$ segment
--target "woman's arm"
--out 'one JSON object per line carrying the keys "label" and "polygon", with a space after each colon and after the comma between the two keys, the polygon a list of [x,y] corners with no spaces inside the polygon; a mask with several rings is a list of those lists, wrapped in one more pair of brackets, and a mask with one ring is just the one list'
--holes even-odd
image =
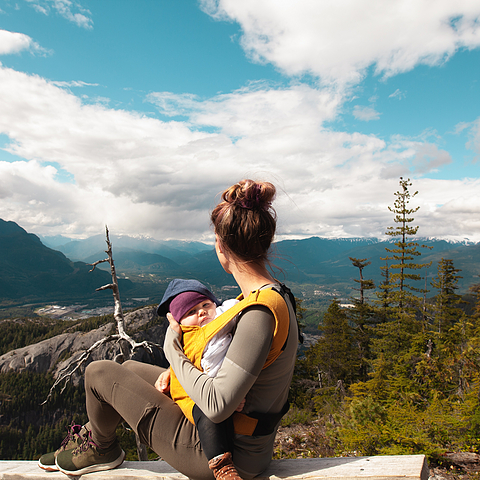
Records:
{"label": "woman's arm", "polygon": [[166,356],[179,380],[186,392],[211,421],[218,422],[222,421],[230,416],[245,397],[257,378],[262,369],[269,352],[273,336],[274,326],[274,317],[268,308],[261,306],[255,306],[249,308],[242,313],[225,359],[216,377],[212,378],[201,372],[188,360],[183,351],[180,337],[171,329],[167,330],[164,347]]}

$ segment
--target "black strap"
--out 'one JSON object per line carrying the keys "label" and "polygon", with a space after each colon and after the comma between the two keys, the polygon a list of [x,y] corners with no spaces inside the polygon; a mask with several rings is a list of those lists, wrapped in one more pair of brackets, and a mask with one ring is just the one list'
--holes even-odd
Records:
{"label": "black strap", "polygon": [[252,412],[248,413],[248,416],[259,420],[252,435],[257,436],[268,435],[272,433],[280,420],[288,411],[290,406],[288,399],[281,411],[277,413],[268,413]]}
{"label": "black strap", "polygon": [[[273,288],[274,292],[275,291],[284,297],[287,295],[293,307],[295,315],[296,315],[297,311],[297,306],[295,298],[293,294],[289,288],[285,285],[284,284],[280,284],[280,290],[279,290],[274,287]],[[300,325],[297,318],[297,320],[298,338],[300,343],[303,344],[304,340],[304,338],[300,328]],[[288,341],[288,337],[287,335],[287,339],[282,349],[283,350],[285,349],[287,341]]]}

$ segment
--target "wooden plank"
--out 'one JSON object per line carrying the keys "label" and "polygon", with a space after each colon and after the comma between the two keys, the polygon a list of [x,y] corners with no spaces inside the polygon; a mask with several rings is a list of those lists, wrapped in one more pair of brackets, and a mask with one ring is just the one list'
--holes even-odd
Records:
{"label": "wooden plank", "polygon": [[428,466],[424,455],[411,455],[407,456],[383,456],[361,457],[317,458],[275,460],[271,465],[265,478],[294,479],[306,479],[310,480],[325,479],[360,480],[428,480],[429,474]]}
{"label": "wooden plank", "polygon": [[[265,475],[258,478],[274,480],[322,480],[326,479],[343,480],[428,480],[429,471],[425,457],[421,455],[400,456],[345,457],[331,458],[314,458],[274,460]],[[187,477],[179,473],[163,461],[149,461],[147,462],[124,462],[121,467],[112,470],[87,474],[84,479],[91,480],[187,480]],[[60,472],[47,472],[39,468],[36,461],[0,461],[0,480],[65,480],[66,476]]]}

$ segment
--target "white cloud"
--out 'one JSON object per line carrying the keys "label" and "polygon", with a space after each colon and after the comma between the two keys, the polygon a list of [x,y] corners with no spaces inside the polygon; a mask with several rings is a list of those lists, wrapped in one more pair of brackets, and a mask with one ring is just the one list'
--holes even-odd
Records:
{"label": "white cloud", "polygon": [[93,21],[91,17],[91,12],[85,8],[78,2],[71,0],[26,0],[36,11],[45,15],[49,15],[51,8],[64,18],[80,27],[87,29],[93,28]]}
{"label": "white cloud", "polygon": [[438,171],[439,167],[452,163],[452,159],[449,153],[444,150],[440,150],[436,145],[427,143],[422,143],[415,145],[415,155],[413,159],[413,164],[415,167],[415,171],[417,175],[434,172]]}
{"label": "white cloud", "polygon": [[[48,10],[44,7],[38,4],[32,4],[32,8],[33,7],[36,12],[37,10],[37,12],[47,16],[48,14]],[[30,0],[26,0],[28,1]]]}
{"label": "white cloud", "polygon": [[471,123],[473,124],[457,126],[461,131],[467,127],[471,127],[469,131],[469,139],[467,143],[467,148],[473,150],[476,154],[475,161],[478,162],[480,158],[480,117],[475,121]]}
{"label": "white cloud", "polygon": [[472,125],[471,123],[467,122],[461,122],[456,125],[455,126],[454,130],[452,133],[456,135],[460,134],[465,130],[471,127]]}
{"label": "white cloud", "polygon": [[54,81],[50,83],[52,84],[59,87],[69,87],[67,88],[74,87],[81,87],[94,86],[98,86],[98,84],[94,84],[81,81]]}
{"label": "white cloud", "polygon": [[[273,181],[278,187],[279,236],[331,236],[382,235],[393,220],[386,207],[393,204],[399,175],[417,177],[413,187],[419,190],[419,204],[427,207],[420,234],[435,235],[441,224],[449,221],[448,214],[440,222],[436,217],[439,203],[453,202],[457,198],[477,195],[479,181],[443,182],[420,178],[449,160],[447,154],[425,140],[396,139],[386,142],[374,136],[332,130],[326,126],[338,116],[344,98],[334,90],[318,90],[302,84],[277,89],[257,85],[205,100],[183,95],[152,94],[149,99],[165,110],[165,98],[187,118],[184,122],[160,120],[104,106],[86,104],[70,92],[40,77],[0,67],[0,132],[10,140],[4,148],[20,159],[14,163],[0,160],[0,218],[19,222],[27,230],[39,233],[74,235],[89,235],[101,233],[106,223],[114,233],[149,234],[157,238],[212,239],[208,215],[220,191],[245,176]],[[59,169],[73,177],[72,183],[61,183]],[[471,234],[480,240],[480,227],[474,228],[470,221]]]}
{"label": "white cloud", "polygon": [[32,53],[42,54],[49,53],[41,47],[27,35],[21,33],[8,31],[0,29],[0,55],[12,54],[16,54],[26,50]]}
{"label": "white cloud", "polygon": [[438,65],[460,48],[474,48],[480,46],[480,30],[478,26],[480,15],[480,3],[475,0],[436,0],[434,6],[430,0],[407,0],[387,2],[383,0],[326,0],[322,1],[300,0],[242,0],[200,0],[201,7],[214,18],[239,22],[242,29],[241,45],[254,61],[272,63],[289,75],[313,74],[326,82],[341,84],[359,82],[368,66],[375,65],[375,73],[389,76],[410,70],[419,64]]}
{"label": "white cloud", "polygon": [[303,130],[304,135],[309,132],[316,132],[324,122],[334,119],[343,100],[342,96],[332,91],[315,89],[304,85],[297,85],[287,88],[274,89],[263,86],[255,85],[251,88],[244,88],[230,94],[221,95],[203,102],[191,113],[191,120],[197,124],[217,127],[224,133],[234,138],[247,136],[268,135],[276,136],[275,141],[281,141],[283,130]]}
{"label": "white cloud", "polygon": [[199,103],[199,99],[196,95],[188,94],[174,94],[170,92],[152,92],[147,97],[147,101],[154,103],[162,114],[168,116],[183,116],[189,113],[196,108]]}
{"label": "white cloud", "polygon": [[[90,11],[82,7],[79,3],[68,0],[52,0],[53,8],[56,9],[61,16],[83,28],[89,29],[93,27],[93,21],[90,17]],[[77,12],[73,11],[75,10],[80,10]]]}
{"label": "white cloud", "polygon": [[372,107],[362,106],[356,105],[353,111],[353,115],[356,119],[364,121],[378,120],[380,117],[380,113],[377,111]]}
{"label": "white cloud", "polygon": [[389,95],[389,98],[396,98],[400,100],[406,98],[406,92],[404,92],[397,88],[393,93]]}
{"label": "white cloud", "polygon": [[[427,198],[416,216],[420,225],[425,221],[436,225],[434,235],[460,239],[466,238],[472,241],[479,241],[478,236],[480,225],[479,215],[480,207],[480,179],[471,179],[448,181],[442,181],[425,179],[415,184],[419,191],[419,196]],[[442,205],[435,205],[432,200],[435,195],[440,200],[442,197],[443,193]]]}

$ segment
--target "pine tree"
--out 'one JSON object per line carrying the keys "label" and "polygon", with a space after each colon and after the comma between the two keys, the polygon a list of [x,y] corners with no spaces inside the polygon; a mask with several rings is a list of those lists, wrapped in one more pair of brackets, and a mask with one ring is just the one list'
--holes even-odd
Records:
{"label": "pine tree", "polygon": [[365,258],[363,259],[358,259],[353,257],[349,257],[350,261],[352,262],[353,266],[359,269],[359,279],[354,279],[355,282],[359,284],[359,287],[353,289],[359,291],[360,297],[357,302],[362,305],[366,304],[365,301],[365,292],[368,290],[374,289],[375,287],[373,280],[369,279],[364,279],[363,274],[363,269],[372,263]]}
{"label": "pine tree", "polygon": [[349,257],[354,267],[359,268],[359,279],[353,279],[359,286],[353,289],[359,292],[359,298],[352,298],[353,308],[350,310],[348,315],[354,326],[354,342],[356,345],[356,350],[358,357],[359,369],[356,380],[367,380],[368,365],[370,358],[370,350],[369,346],[370,340],[370,328],[374,323],[374,318],[373,309],[366,300],[366,292],[375,288],[373,280],[364,278],[363,273],[363,269],[372,263],[366,259],[358,259],[353,257]]}
{"label": "pine tree", "polygon": [[[455,386],[454,395],[463,400],[469,392],[474,391],[477,405],[480,405],[480,398],[477,393],[480,381],[480,360],[478,354],[480,347],[480,285],[474,285],[469,289],[474,293],[478,293],[477,302],[473,314],[469,317],[459,308],[454,306],[462,302],[454,292],[450,293],[451,304],[444,308],[444,314],[443,321],[453,323],[445,334],[441,334],[442,360],[445,365],[442,372]],[[449,274],[454,277],[452,283],[456,285],[457,271],[450,264]]]}
{"label": "pine tree", "polygon": [[480,319],[480,284],[476,284],[472,286],[471,286],[469,290],[476,297],[476,301],[474,307],[472,315],[472,318],[476,319]]}
{"label": "pine tree", "polygon": [[438,290],[435,300],[434,311],[434,324],[432,327],[437,331],[439,336],[447,334],[449,330],[459,319],[463,315],[463,311],[458,307],[462,302],[462,296],[456,293],[458,280],[463,277],[456,275],[461,271],[453,266],[453,260],[442,258],[437,267],[437,276],[432,280],[431,285]]}
{"label": "pine tree", "polygon": [[[418,193],[410,194],[409,189],[412,185],[409,179],[400,178],[400,190],[395,193],[394,207],[389,207],[390,212],[395,213],[394,222],[398,225],[388,228],[386,234],[392,237],[398,237],[393,247],[386,247],[387,255],[383,260],[387,263],[383,270],[385,279],[377,293],[377,308],[378,316],[381,321],[376,327],[371,343],[372,352],[375,358],[372,363],[375,370],[374,378],[376,382],[382,382],[388,376],[391,390],[400,388],[404,391],[416,391],[417,387],[414,381],[416,364],[427,351],[427,334],[419,308],[420,301],[415,293],[423,291],[412,284],[422,278],[416,271],[431,264],[414,263],[421,253],[418,249],[419,244],[410,238],[417,234],[419,226],[410,226],[414,220],[413,215],[420,207],[410,208],[409,203]],[[386,376],[382,379],[379,375]]]}
{"label": "pine tree", "polygon": [[410,195],[409,189],[412,185],[409,179],[405,180],[400,176],[400,190],[395,193],[396,198],[393,208],[389,206],[389,210],[395,214],[394,221],[397,225],[396,227],[388,227],[386,235],[399,238],[394,242],[395,248],[386,247],[388,255],[381,260],[391,261],[389,268],[389,288],[384,290],[389,292],[389,301],[393,315],[397,318],[402,315],[415,312],[418,305],[418,300],[414,293],[421,291],[411,283],[422,279],[416,271],[429,266],[432,263],[424,264],[418,264],[414,260],[422,254],[418,249],[420,244],[410,239],[417,234],[419,226],[410,226],[414,219],[411,215],[417,212],[420,207],[408,208],[410,202],[418,193],[418,191]]}
{"label": "pine tree", "polygon": [[[371,339],[372,357],[370,379],[349,385],[350,396],[345,398],[336,435],[344,450],[356,450],[363,454],[438,453],[452,447],[471,449],[480,448],[480,304],[480,284],[470,289],[478,297],[472,315],[468,316],[461,307],[461,298],[457,292],[458,272],[451,260],[442,259],[438,266],[437,275],[431,283],[438,291],[430,310],[426,311],[427,273],[424,288],[417,288],[414,283],[420,279],[419,270],[430,265],[415,263],[419,255],[418,244],[410,239],[418,232],[418,227],[412,227],[413,215],[419,208],[409,208],[409,202],[417,193],[409,194],[410,181],[401,178],[395,204],[390,210],[395,213],[396,228],[392,227],[386,233],[398,239],[392,248],[388,247],[382,274],[384,278],[377,293],[376,312],[380,322],[375,328]],[[357,266],[361,267],[365,259],[361,259]],[[423,310],[420,306],[423,297]]]}
{"label": "pine tree", "polygon": [[390,282],[390,271],[389,267],[388,260],[385,260],[385,266],[380,267],[381,275],[385,278],[379,285],[380,291],[376,292],[377,297],[376,304],[377,305],[376,312],[380,322],[385,322],[389,319],[389,315],[391,310],[391,291],[393,286]]}
{"label": "pine tree", "polygon": [[314,367],[317,371],[321,394],[325,394],[333,390],[339,385],[345,386],[351,384],[353,376],[358,367],[355,357],[352,353],[354,349],[352,335],[352,329],[349,324],[346,312],[340,305],[338,300],[334,298],[324,315],[323,321],[319,328],[322,334],[321,338],[306,352],[306,361],[310,368]]}

